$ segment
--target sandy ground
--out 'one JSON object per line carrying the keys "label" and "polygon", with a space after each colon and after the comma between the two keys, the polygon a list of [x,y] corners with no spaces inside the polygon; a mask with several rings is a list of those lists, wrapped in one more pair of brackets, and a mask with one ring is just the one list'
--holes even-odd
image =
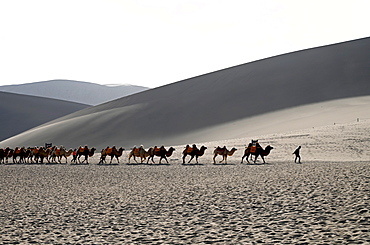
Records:
{"label": "sandy ground", "polygon": [[[0,165],[0,221],[0,244],[34,243],[47,244],[251,244],[259,243],[276,244],[370,244],[370,183],[369,122],[364,122],[334,125],[297,131],[215,142],[204,143],[208,148],[205,155],[198,159],[200,164],[181,165],[181,152],[184,146],[176,146],[177,151],[169,159],[169,164],[157,165],[127,164],[127,151],[119,164],[97,165],[99,154],[90,159],[90,165],[51,164],[47,165]],[[240,164],[243,147],[252,138],[258,138],[263,147],[270,143],[274,148],[264,164],[259,160],[256,164]],[[227,165],[213,164],[212,159],[213,147],[218,145],[239,148],[233,156],[229,157]],[[295,164],[291,153],[298,145],[302,145],[302,164]]]}
{"label": "sandy ground", "polygon": [[370,243],[370,225],[369,198],[370,167],[368,162],[313,162],[304,164],[284,163],[274,163],[263,165],[186,165],[160,165],[155,166],[137,165],[87,165],[83,166],[71,165],[4,165],[0,167],[1,177],[1,244],[33,243],[48,244],[238,244],[266,243],[271,244],[361,244]]}

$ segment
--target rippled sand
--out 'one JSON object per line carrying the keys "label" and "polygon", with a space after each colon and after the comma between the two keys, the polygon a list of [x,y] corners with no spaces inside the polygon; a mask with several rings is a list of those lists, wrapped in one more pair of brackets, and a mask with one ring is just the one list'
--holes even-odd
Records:
{"label": "rippled sand", "polygon": [[238,163],[227,165],[214,165],[210,164],[185,166],[178,164],[148,166],[148,165],[36,165],[0,165],[0,174],[1,231],[0,240],[2,244],[32,243],[53,244],[208,244],[253,244],[259,242],[274,244],[280,243],[291,244],[359,244],[370,243],[370,201],[370,166],[368,162],[311,162],[303,164],[281,162],[262,165],[243,165]]}

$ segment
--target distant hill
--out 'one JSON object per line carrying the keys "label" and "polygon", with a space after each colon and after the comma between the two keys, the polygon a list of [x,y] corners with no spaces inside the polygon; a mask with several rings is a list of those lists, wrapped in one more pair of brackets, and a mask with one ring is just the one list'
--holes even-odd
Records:
{"label": "distant hill", "polygon": [[132,85],[126,85],[108,86],[85,82],[65,80],[50,80],[52,81],[47,81],[24,84],[0,86],[0,91],[22,94],[31,95],[42,97],[64,100],[79,103],[91,105],[96,105],[139,92],[147,90],[149,88]]}
{"label": "distant hill", "polygon": [[32,96],[22,95],[4,92],[0,92],[0,120],[1,124],[0,137],[0,141],[15,135],[49,121],[85,108],[89,107],[88,105],[52,99]]}
{"label": "distant hill", "polygon": [[[261,60],[206,74],[146,91],[82,110],[45,124],[8,140],[0,142],[0,146],[5,145],[32,145],[42,143],[46,139],[51,142],[72,147],[87,144],[98,148],[114,145],[128,147],[142,144],[146,146],[159,145],[176,145],[213,140],[218,140],[235,137],[232,131],[239,131],[239,135],[246,137],[255,133],[273,132],[275,125],[283,125],[288,128],[294,128],[303,121],[307,121],[315,117],[315,110],[305,112],[302,106],[327,101],[370,95],[370,37],[357,40],[300,51]],[[244,120],[290,108],[298,108],[290,111],[289,115],[278,117],[269,117],[268,120],[248,121]],[[342,105],[338,103],[326,109],[328,113]],[[360,103],[365,106],[369,103],[366,100]],[[339,116],[345,118],[347,113]],[[357,116],[354,112],[351,117]]]}

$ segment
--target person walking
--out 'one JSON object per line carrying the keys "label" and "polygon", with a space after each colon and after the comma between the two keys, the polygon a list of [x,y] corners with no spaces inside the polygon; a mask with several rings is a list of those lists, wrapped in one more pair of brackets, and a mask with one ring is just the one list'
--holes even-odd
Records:
{"label": "person walking", "polygon": [[77,157],[77,149],[75,148],[72,154],[73,158],[71,162],[71,163],[74,162],[76,163]]}
{"label": "person walking", "polygon": [[301,159],[300,152],[301,146],[299,146],[293,153],[295,156],[295,162],[296,164],[298,159],[298,163],[301,163]]}

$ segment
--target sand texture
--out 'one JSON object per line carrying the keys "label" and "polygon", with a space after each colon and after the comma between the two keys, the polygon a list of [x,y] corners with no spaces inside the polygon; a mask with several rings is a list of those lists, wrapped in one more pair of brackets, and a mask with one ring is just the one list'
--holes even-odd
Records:
{"label": "sand texture", "polygon": [[283,163],[256,165],[229,164],[224,166],[208,164],[200,165],[162,165],[156,166],[136,165],[4,165],[0,166],[1,206],[1,244],[8,244],[159,244],[253,244],[258,243],[279,244],[361,244],[370,243],[370,205],[369,201],[370,167],[368,162],[313,162],[305,164]]}

